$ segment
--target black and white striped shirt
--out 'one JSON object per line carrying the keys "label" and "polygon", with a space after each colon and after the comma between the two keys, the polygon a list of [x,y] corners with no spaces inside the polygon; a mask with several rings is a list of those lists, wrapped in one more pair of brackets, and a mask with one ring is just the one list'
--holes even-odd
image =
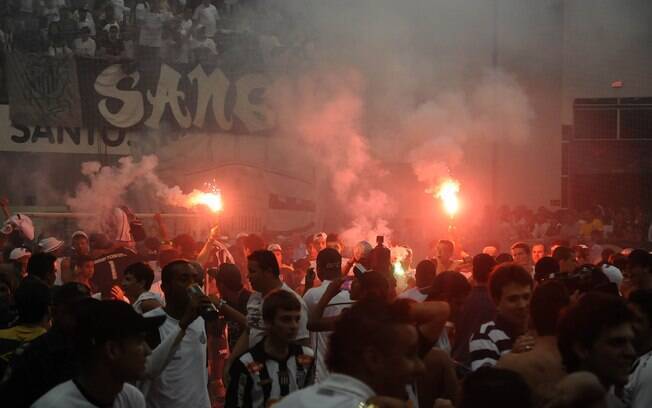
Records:
{"label": "black and white striped shirt", "polygon": [[230,370],[230,382],[225,403],[225,408],[236,407],[242,407],[263,408],[289,394],[314,383],[314,355],[312,349],[294,344],[290,345],[288,357],[285,361],[276,360],[264,353],[264,340],[258,343],[234,362]]}
{"label": "black and white striped shirt", "polygon": [[502,355],[510,352],[516,337],[512,332],[508,324],[499,318],[495,320],[482,324],[479,331],[472,336],[469,345],[471,365],[471,370],[475,371],[479,368],[486,365],[495,366],[498,360]]}

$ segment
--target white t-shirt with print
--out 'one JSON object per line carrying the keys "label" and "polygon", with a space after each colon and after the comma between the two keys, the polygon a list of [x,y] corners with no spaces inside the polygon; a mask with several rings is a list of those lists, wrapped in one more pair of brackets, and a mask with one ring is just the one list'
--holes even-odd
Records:
{"label": "white t-shirt with print", "polygon": [[[56,386],[36,401],[31,407],[34,408],[51,408],[55,407],[78,408],[97,408],[97,405],[90,402],[82,393],[73,381],[69,380]],[[125,383],[121,391],[116,397],[112,406],[114,408],[146,408],[146,403],[143,395],[137,388],[130,384]]]}
{"label": "white t-shirt with print", "polygon": [[314,407],[327,408],[354,408],[365,406],[365,402],[370,398],[376,395],[372,388],[358,379],[347,375],[337,373],[333,373],[326,380],[322,382],[292,393],[281,400],[275,407],[278,408],[310,408]]}
{"label": "white t-shirt with print", "polygon": [[[181,342],[174,352],[170,361],[158,378],[154,379],[151,384],[146,398],[148,408],[174,408],[179,407],[210,408],[210,402],[207,388],[208,376],[206,363],[207,341],[204,319],[199,317],[189,325]],[[161,307],[143,314],[144,317],[159,316],[166,316],[166,320],[159,328],[159,333],[162,339],[178,335],[179,321],[169,316]]]}
{"label": "white t-shirt with print", "polygon": [[[263,297],[261,293],[257,292],[253,292],[250,297],[247,303],[247,321],[249,328],[249,349],[262,340],[265,334],[265,329],[262,312],[263,306]],[[309,338],[309,332],[307,328],[308,316],[308,309],[303,299],[297,293],[284,283],[279,289],[287,291],[293,294],[299,301],[301,305],[301,314],[299,324],[299,329],[295,341]]]}

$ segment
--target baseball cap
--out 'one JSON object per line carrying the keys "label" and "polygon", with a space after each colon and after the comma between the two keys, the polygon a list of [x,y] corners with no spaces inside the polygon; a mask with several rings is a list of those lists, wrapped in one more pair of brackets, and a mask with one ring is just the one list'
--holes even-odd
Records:
{"label": "baseball cap", "polygon": [[158,328],[166,319],[165,315],[149,317],[144,317],[136,312],[131,305],[119,300],[106,300],[104,301],[90,301],[85,306],[86,310],[81,315],[78,322],[78,327],[77,338],[79,346],[93,348],[98,346],[109,340],[117,340],[144,333],[146,333]]}
{"label": "baseball cap", "polygon": [[332,248],[325,248],[318,253],[316,262],[318,270],[337,270],[341,271],[342,265],[341,267],[342,258],[339,252]]}
{"label": "baseball cap", "polygon": [[267,249],[267,250],[272,251],[282,251],[282,249],[280,245],[278,244],[270,244]]}
{"label": "baseball cap", "polygon": [[602,272],[606,275],[610,282],[614,283],[619,286],[622,282],[623,278],[623,275],[620,269],[615,266],[606,264],[605,263],[602,267]]}
{"label": "baseball cap", "polygon": [[41,240],[38,244],[42,251],[46,253],[50,253],[55,251],[62,247],[64,243],[64,242],[54,237],[49,237]]}
{"label": "baseball cap", "polygon": [[74,240],[77,237],[83,237],[87,239],[88,241],[89,237],[84,231],[80,230],[77,231],[75,231],[70,238]]}
{"label": "baseball cap", "polygon": [[26,256],[31,256],[31,252],[28,249],[20,247],[21,248],[16,248],[12,250],[9,256],[10,261],[11,260],[17,260]]}
{"label": "baseball cap", "polygon": [[313,242],[320,241],[326,241],[327,239],[327,235],[325,232],[321,232],[316,234],[313,236]]}

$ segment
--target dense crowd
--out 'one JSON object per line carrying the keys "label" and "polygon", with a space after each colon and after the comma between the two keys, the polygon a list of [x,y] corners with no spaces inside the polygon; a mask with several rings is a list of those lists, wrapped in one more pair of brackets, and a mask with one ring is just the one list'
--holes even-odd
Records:
{"label": "dense crowd", "polygon": [[102,221],[102,231],[76,231],[66,240],[41,234],[26,214],[11,214],[5,200],[0,279],[0,400],[12,407],[266,407],[274,404],[281,407],[652,407],[652,368],[652,256],[645,250],[604,245],[605,235],[617,241],[638,218],[643,234],[644,217],[635,211],[612,217],[603,209],[583,213],[569,237],[553,234],[555,214],[541,212],[520,217],[509,211],[498,219],[513,226],[525,225],[518,220],[536,218],[533,228],[502,252],[494,245],[486,245],[480,254],[469,255],[461,243],[445,239],[435,240],[428,257],[415,263],[410,247],[378,238],[375,244],[363,240],[347,248],[336,233],[313,233],[299,243],[242,233],[228,241],[216,226],[199,243],[186,233],[171,238],[161,217],[156,217],[157,230],[149,235],[128,207],[117,208]]}
{"label": "dense crowd", "polygon": [[149,61],[162,59],[170,63],[216,62],[221,50],[232,37],[250,37],[257,52],[266,55],[281,47],[280,39],[267,28],[256,24],[257,18],[263,16],[271,22],[284,19],[266,3],[254,0],[27,0],[5,2],[0,10],[2,25],[0,29],[0,42],[5,52],[18,51],[44,54],[54,56],[75,55],[86,58],[100,58],[119,61]]}
{"label": "dense crowd", "polygon": [[485,222],[499,238],[512,242],[516,240],[546,240],[563,239],[579,244],[588,243],[592,238],[597,238],[618,243],[628,242],[637,243],[652,241],[652,219],[649,214],[639,207],[631,208],[611,208],[600,206],[580,211],[570,210],[560,210],[552,211],[543,207],[535,211],[522,206],[511,209],[505,205],[495,210],[489,209]]}

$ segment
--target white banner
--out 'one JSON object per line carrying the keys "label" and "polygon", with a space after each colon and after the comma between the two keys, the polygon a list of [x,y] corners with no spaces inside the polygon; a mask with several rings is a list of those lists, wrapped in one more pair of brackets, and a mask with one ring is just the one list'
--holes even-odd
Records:
{"label": "white banner", "polygon": [[9,119],[9,105],[0,105],[0,151],[29,152],[85,154],[93,154],[126,155],[130,154],[129,135],[126,131],[71,128],[60,128],[13,126]]}

